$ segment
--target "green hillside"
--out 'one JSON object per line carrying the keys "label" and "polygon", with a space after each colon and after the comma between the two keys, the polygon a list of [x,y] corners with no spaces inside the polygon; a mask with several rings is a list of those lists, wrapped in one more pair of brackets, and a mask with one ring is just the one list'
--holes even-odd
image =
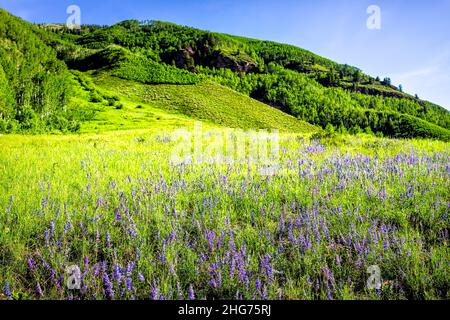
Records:
{"label": "green hillside", "polygon": [[[106,116],[105,107],[123,105],[119,97],[115,100],[97,93],[96,85],[109,87],[112,82],[120,88],[119,93],[133,102],[196,119],[202,119],[218,125],[237,127],[274,128],[288,131],[311,130],[310,124],[344,133],[356,133],[363,132],[400,138],[418,137],[450,140],[450,112],[441,107],[400,91],[387,77],[382,80],[365,74],[357,68],[339,64],[294,46],[210,32],[158,21],[125,21],[112,26],[82,26],[80,31],[69,30],[63,25],[32,25],[1,11],[2,18],[0,39],[4,45],[1,50],[0,86],[4,88],[0,97],[1,116],[0,130],[8,132],[21,131],[80,130],[81,123]],[[92,84],[86,99],[80,98],[80,82],[70,78],[67,68],[95,76],[102,74],[99,82]],[[10,61],[17,55],[21,72],[15,72]],[[18,51],[30,56],[23,65],[19,63],[23,57]],[[115,129],[106,118],[102,123],[110,123],[107,129]],[[162,96],[170,97],[162,101],[156,97]],[[234,91],[225,90],[222,86],[228,87]],[[134,82],[119,81],[118,78]],[[25,50],[29,45],[33,49]]]}
{"label": "green hillside", "polygon": [[[60,47],[61,56],[71,67],[85,71],[88,65],[92,69],[112,70],[115,76],[148,84],[195,84],[205,79],[210,79],[310,123],[323,127],[332,126],[343,132],[371,132],[394,137],[426,137],[448,140],[450,136],[450,113],[441,107],[400,91],[387,77],[382,80],[367,75],[354,67],[339,64],[294,46],[209,32],[158,21],[126,21],[109,27],[86,26],[77,34],[70,33],[62,27],[56,32],[68,45],[82,48],[80,58],[64,55],[64,45]],[[120,59],[105,58],[105,56],[116,57],[120,52]],[[50,29],[43,25],[44,30]]]}
{"label": "green hillside", "polygon": [[[156,127],[185,124],[194,119],[205,121],[213,125],[232,127],[262,129],[278,129],[284,131],[314,133],[318,128],[225,87],[185,70],[157,62],[145,55],[134,52],[117,45],[110,44],[95,50],[85,49],[66,40],[73,37],[67,34],[65,40],[53,32],[31,25],[1,10],[2,18],[1,40],[6,44],[0,52],[6,75],[0,67],[0,86],[5,87],[0,98],[2,114],[0,132],[42,132],[56,129],[76,131],[97,131]],[[16,47],[30,57],[26,60],[31,67],[16,75],[12,70],[14,56]],[[84,71],[93,69],[106,71],[93,83],[89,75],[78,72],[69,73],[66,66]],[[25,101],[19,95],[33,96],[33,92],[42,93],[42,99]],[[10,85],[25,84],[28,80],[31,84],[24,94],[18,86],[8,90]],[[40,71],[43,76],[48,75],[43,82],[39,82]],[[138,81],[149,85],[144,85],[137,82],[122,80],[117,77]],[[65,64],[56,57],[66,57]],[[44,56],[42,60],[37,57],[41,51]],[[59,94],[60,100],[52,99]],[[168,85],[150,85],[156,83]],[[56,120],[60,126],[54,125]],[[52,81],[59,81],[56,85]]]}
{"label": "green hillside", "polygon": [[[183,86],[166,84],[154,85],[147,85],[104,75],[94,77],[94,83],[100,88],[107,92],[109,88],[115,88],[109,93],[119,95],[124,101],[130,101],[128,112],[134,109],[140,113],[145,111],[147,106],[155,108],[173,115],[184,115],[191,118],[227,127],[249,129],[276,129],[286,132],[301,132],[312,133],[318,130],[318,128],[299,120],[276,109],[210,81],[204,81],[196,85]],[[125,110],[115,110],[122,114]]]}

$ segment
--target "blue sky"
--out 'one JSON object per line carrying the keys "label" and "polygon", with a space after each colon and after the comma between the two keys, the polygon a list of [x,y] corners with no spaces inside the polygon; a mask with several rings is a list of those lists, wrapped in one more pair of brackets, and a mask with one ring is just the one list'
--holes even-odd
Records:
{"label": "blue sky", "polygon": [[[341,63],[346,63],[358,67],[370,75],[383,77],[389,76],[395,85],[402,84],[405,91],[412,94],[417,93],[420,97],[439,104],[450,110],[450,0],[419,1],[415,0],[318,0],[314,1],[290,0],[221,0],[214,1],[202,0],[150,0],[146,1],[130,0],[105,0],[101,1],[89,0],[0,0],[0,7],[31,22],[65,22],[67,18],[66,8],[73,4],[80,6],[82,23],[91,24],[111,24],[127,19],[153,19],[167,21],[209,30],[293,44]],[[366,11],[369,5],[377,5],[381,10],[381,30],[369,30],[365,24],[369,16]]]}

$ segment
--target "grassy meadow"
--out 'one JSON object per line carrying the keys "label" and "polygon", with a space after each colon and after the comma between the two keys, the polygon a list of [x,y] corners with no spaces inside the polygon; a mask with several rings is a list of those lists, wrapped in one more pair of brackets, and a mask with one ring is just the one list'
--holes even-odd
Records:
{"label": "grassy meadow", "polygon": [[[256,164],[242,163],[234,165],[207,163],[174,164],[170,162],[171,152],[176,144],[172,128],[162,126],[151,129],[68,135],[36,136],[0,135],[0,282],[3,288],[0,298],[27,299],[369,299],[421,299],[450,298],[450,271],[449,222],[450,198],[449,177],[450,155],[448,143],[428,140],[393,140],[364,135],[311,140],[308,134],[281,133],[279,169],[268,175],[261,174]],[[381,289],[367,289],[368,266],[379,265],[382,279]],[[68,266],[76,266],[81,272],[81,290],[69,290],[67,286]],[[202,147],[207,148],[211,142],[205,140]],[[205,124],[202,130],[212,129]]]}
{"label": "grassy meadow", "polygon": [[387,77],[383,80],[294,46],[200,30],[159,21],[128,20],[110,26],[84,25],[77,30],[64,25],[31,24],[0,8],[0,300],[207,299],[331,299],[450,299],[450,114],[447,109],[404,92]]}

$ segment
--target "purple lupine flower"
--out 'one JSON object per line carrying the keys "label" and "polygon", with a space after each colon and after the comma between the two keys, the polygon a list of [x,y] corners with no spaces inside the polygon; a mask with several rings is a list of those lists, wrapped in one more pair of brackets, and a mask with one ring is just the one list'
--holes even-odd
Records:
{"label": "purple lupine flower", "polygon": [[43,292],[41,287],[39,283],[38,283],[36,287],[35,292],[38,297],[43,297]]}
{"label": "purple lupine flower", "polygon": [[189,300],[194,300],[196,299],[195,296],[194,290],[192,284],[189,287]]}
{"label": "purple lupine flower", "polygon": [[134,267],[134,262],[132,261],[130,261],[127,266],[126,269],[126,273],[128,277],[131,277]]}
{"label": "purple lupine flower", "polygon": [[121,268],[120,264],[116,263],[115,262],[113,269],[113,277],[116,282],[119,283],[121,282],[121,277],[122,271],[121,273]]}
{"label": "purple lupine flower", "polygon": [[255,287],[258,293],[262,292],[261,291],[261,282],[259,278],[258,277],[255,281]]}
{"label": "purple lupine flower", "polygon": [[138,277],[139,280],[141,281],[145,281],[145,278],[141,272],[139,272]]}
{"label": "purple lupine flower", "polygon": [[267,275],[267,278],[269,282],[273,282],[274,280],[273,267],[271,261],[272,258],[270,254],[268,254],[263,257],[263,258],[260,265],[261,271]]}
{"label": "purple lupine flower", "polygon": [[219,238],[217,242],[217,249],[219,250],[221,249],[225,234],[223,233],[225,232],[222,232],[220,237]]}
{"label": "purple lupine flower", "polygon": [[234,251],[235,247],[233,237],[233,232],[230,228],[229,233],[229,249],[233,251]]}
{"label": "purple lupine flower", "polygon": [[107,247],[110,248],[111,246],[111,239],[110,234],[108,231],[106,237]]}
{"label": "purple lupine flower", "polygon": [[213,250],[216,238],[216,233],[213,231],[211,231],[207,229],[205,231],[205,238],[207,239],[209,251],[211,252]]}
{"label": "purple lupine flower", "polygon": [[267,287],[268,286],[264,285],[261,297],[263,300],[267,299],[268,295],[268,292]]}
{"label": "purple lupine flower", "polygon": [[8,299],[11,299],[11,293],[8,282],[6,281],[5,280],[4,287],[4,292]]}
{"label": "purple lupine flower", "polygon": [[42,265],[43,265],[45,269],[50,270],[52,269],[49,263],[44,259],[42,259]]}
{"label": "purple lupine flower", "polygon": [[219,267],[219,264],[217,264],[211,263],[209,268],[210,270],[211,276],[210,283],[213,288],[219,288],[221,285],[222,280],[221,279],[221,273],[218,267]]}
{"label": "purple lupine flower", "polygon": [[212,276],[210,280],[210,284],[213,288],[217,288],[217,284],[215,278],[213,277]]}
{"label": "purple lupine flower", "polygon": [[305,236],[304,240],[305,248],[306,251],[312,248],[311,243],[311,241],[310,241],[308,236]]}
{"label": "purple lupine flower", "polygon": [[150,297],[153,300],[158,300],[158,288],[156,284],[156,282],[154,279],[152,282],[152,285]]}
{"label": "purple lupine flower", "polygon": [[322,271],[324,275],[325,275],[327,280],[331,282],[334,282],[334,277],[332,273],[328,268],[324,267],[322,267]]}
{"label": "purple lupine flower", "polygon": [[347,244],[350,248],[352,244],[352,237],[350,233],[351,232],[348,232],[347,239]]}
{"label": "purple lupine flower", "polygon": [[47,206],[49,198],[49,196],[44,197],[46,198],[42,198],[42,207],[45,208]]}
{"label": "purple lupine flower", "polygon": [[107,261],[100,261],[98,264],[102,273],[102,274],[106,272],[107,268]]}
{"label": "purple lupine flower", "polygon": [[121,215],[119,207],[118,206],[115,210],[115,212],[116,220],[118,221],[122,220],[122,215]]}
{"label": "purple lupine flower", "polygon": [[362,252],[362,247],[359,242],[358,240],[356,243],[355,241],[355,247],[359,254],[363,253]]}
{"label": "purple lupine flower", "polygon": [[48,245],[50,237],[50,235],[49,230],[45,230],[44,233],[44,239],[47,245]]}
{"label": "purple lupine flower", "polygon": [[89,265],[89,260],[88,256],[84,256],[83,261],[84,261],[84,265],[87,266]]}
{"label": "purple lupine flower", "polygon": [[383,242],[383,248],[385,251],[389,249],[389,237],[387,234]]}
{"label": "purple lupine flower", "polygon": [[56,272],[52,267],[51,270],[51,279],[56,287],[59,288],[59,278],[58,280],[56,276]]}
{"label": "purple lupine flower", "polygon": [[114,298],[114,294],[113,285],[107,273],[105,272],[104,271],[102,278],[106,295],[106,298],[109,300],[113,300]]}
{"label": "purple lupine flower", "polygon": [[320,230],[317,228],[316,229],[316,243],[319,243],[321,238]]}
{"label": "purple lupine flower", "polygon": [[96,277],[99,275],[99,264],[96,264],[96,265],[93,272],[93,276]]}
{"label": "purple lupine flower", "polygon": [[293,228],[292,228],[293,226],[292,219],[290,225],[289,223],[288,234],[288,238],[291,244],[296,244],[296,240],[293,233]]}
{"label": "purple lupine flower", "polygon": [[383,222],[381,225],[381,231],[383,234],[387,234],[388,231],[387,230],[386,224]]}
{"label": "purple lupine flower", "polygon": [[329,282],[325,282],[325,284],[327,291],[327,296],[328,300],[332,300],[332,296],[329,284],[327,283]]}
{"label": "purple lupine flower", "polygon": [[125,278],[125,281],[128,293],[129,292],[131,292],[132,284],[132,279],[130,278]]}
{"label": "purple lupine flower", "polygon": [[236,262],[237,260],[237,265],[238,275],[240,280],[247,284],[248,282],[248,274],[246,270],[244,261],[243,256],[244,258],[245,253],[242,249],[239,253],[240,254],[236,254],[237,257]]}
{"label": "purple lupine flower", "polygon": [[27,266],[29,271],[33,273],[36,269],[36,266],[34,261],[32,257],[30,256],[27,261]]}
{"label": "purple lupine flower", "polygon": [[361,257],[358,257],[357,264],[357,270],[360,271],[361,270],[362,262]]}
{"label": "purple lupine flower", "polygon": [[97,200],[97,205],[96,209],[98,209],[102,204],[102,198],[100,194]]}
{"label": "purple lupine flower", "polygon": [[310,279],[309,275],[307,276],[306,277],[306,281],[309,287],[312,287],[313,285]]}

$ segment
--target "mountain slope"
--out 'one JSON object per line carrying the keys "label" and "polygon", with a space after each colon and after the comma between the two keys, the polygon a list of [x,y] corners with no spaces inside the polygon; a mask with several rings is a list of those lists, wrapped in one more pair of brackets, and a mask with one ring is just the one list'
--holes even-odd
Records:
{"label": "mountain slope", "polygon": [[[364,74],[357,68],[336,63],[294,46],[209,32],[157,21],[125,21],[109,27],[84,26],[79,34],[70,34],[61,27],[57,32],[66,42],[90,53],[79,59],[64,56],[64,50],[60,50],[61,56],[72,68],[86,70],[86,61],[98,60],[98,64],[91,64],[91,69],[111,70],[115,76],[148,84],[194,84],[205,79],[212,80],[279,109],[300,119],[324,127],[331,125],[343,131],[359,132],[363,130],[395,137],[424,137],[448,140],[450,136],[450,113],[445,109],[402,92],[390,83],[389,77],[382,80]],[[105,55],[115,56],[120,49],[121,58],[104,65]]]}
{"label": "mountain slope", "polygon": [[177,85],[147,85],[127,80],[123,80],[104,73],[94,77],[94,83],[105,92],[113,88],[109,93],[119,95],[122,100],[135,102],[134,107],[140,106],[139,112],[145,111],[145,105],[173,114],[183,115],[193,119],[204,121],[226,127],[249,129],[276,129],[286,132],[295,132],[312,133],[318,131],[318,128],[259,102],[244,95],[210,81],[204,81],[196,85],[183,86]]}
{"label": "mountain slope", "polygon": [[[99,46],[99,49],[84,48],[67,39],[73,37],[69,33],[62,37],[55,33],[23,21],[1,10],[0,37],[2,45],[0,49],[0,132],[42,132],[51,130],[96,131],[139,128],[175,124],[184,125],[195,119],[206,121],[214,125],[252,129],[278,129],[284,131],[314,133],[318,128],[243,95],[211,82],[198,82],[206,80],[188,71],[154,61],[145,55],[136,53],[117,45]],[[95,85],[90,79],[89,75],[78,72],[70,73],[66,66],[84,71],[92,69],[106,70]],[[113,75],[146,83],[187,84],[199,84],[194,86],[151,86],[145,87],[132,81],[121,80]],[[139,90],[146,94],[128,95],[129,90]],[[122,89],[121,93],[109,89],[116,86]],[[152,92],[154,98],[149,99],[148,92]],[[64,62],[57,58],[62,57],[66,58]],[[83,122],[81,126],[76,120]],[[57,25],[52,28],[60,29]]]}
{"label": "mountain slope", "polygon": [[[288,131],[315,131],[314,127],[304,122],[345,132],[356,133],[363,131],[391,137],[408,138],[420,137],[450,140],[450,112],[439,106],[404,93],[390,83],[389,77],[382,80],[364,74],[357,68],[337,63],[294,46],[210,32],[158,21],[125,21],[112,26],[82,26],[81,31],[68,30],[64,25],[33,25],[14,17],[2,10],[0,26],[0,121],[0,131],[25,131],[36,132],[52,130],[75,131],[80,128],[80,122],[93,120],[96,112],[102,112],[108,107],[119,107],[121,98],[113,99],[111,92],[103,96],[93,84],[86,88],[77,78],[80,74],[70,75],[68,69],[77,70],[94,76],[105,75],[114,83],[114,77],[139,82],[150,87],[141,87],[134,82],[120,82],[122,98],[130,99],[126,86],[163,94],[169,91],[176,104],[149,99],[144,93],[131,98],[131,103],[149,104],[151,108],[161,108],[162,113],[175,113],[195,119],[203,119],[219,125],[251,128],[275,128]],[[226,86],[235,91],[226,90],[219,85]]]}

